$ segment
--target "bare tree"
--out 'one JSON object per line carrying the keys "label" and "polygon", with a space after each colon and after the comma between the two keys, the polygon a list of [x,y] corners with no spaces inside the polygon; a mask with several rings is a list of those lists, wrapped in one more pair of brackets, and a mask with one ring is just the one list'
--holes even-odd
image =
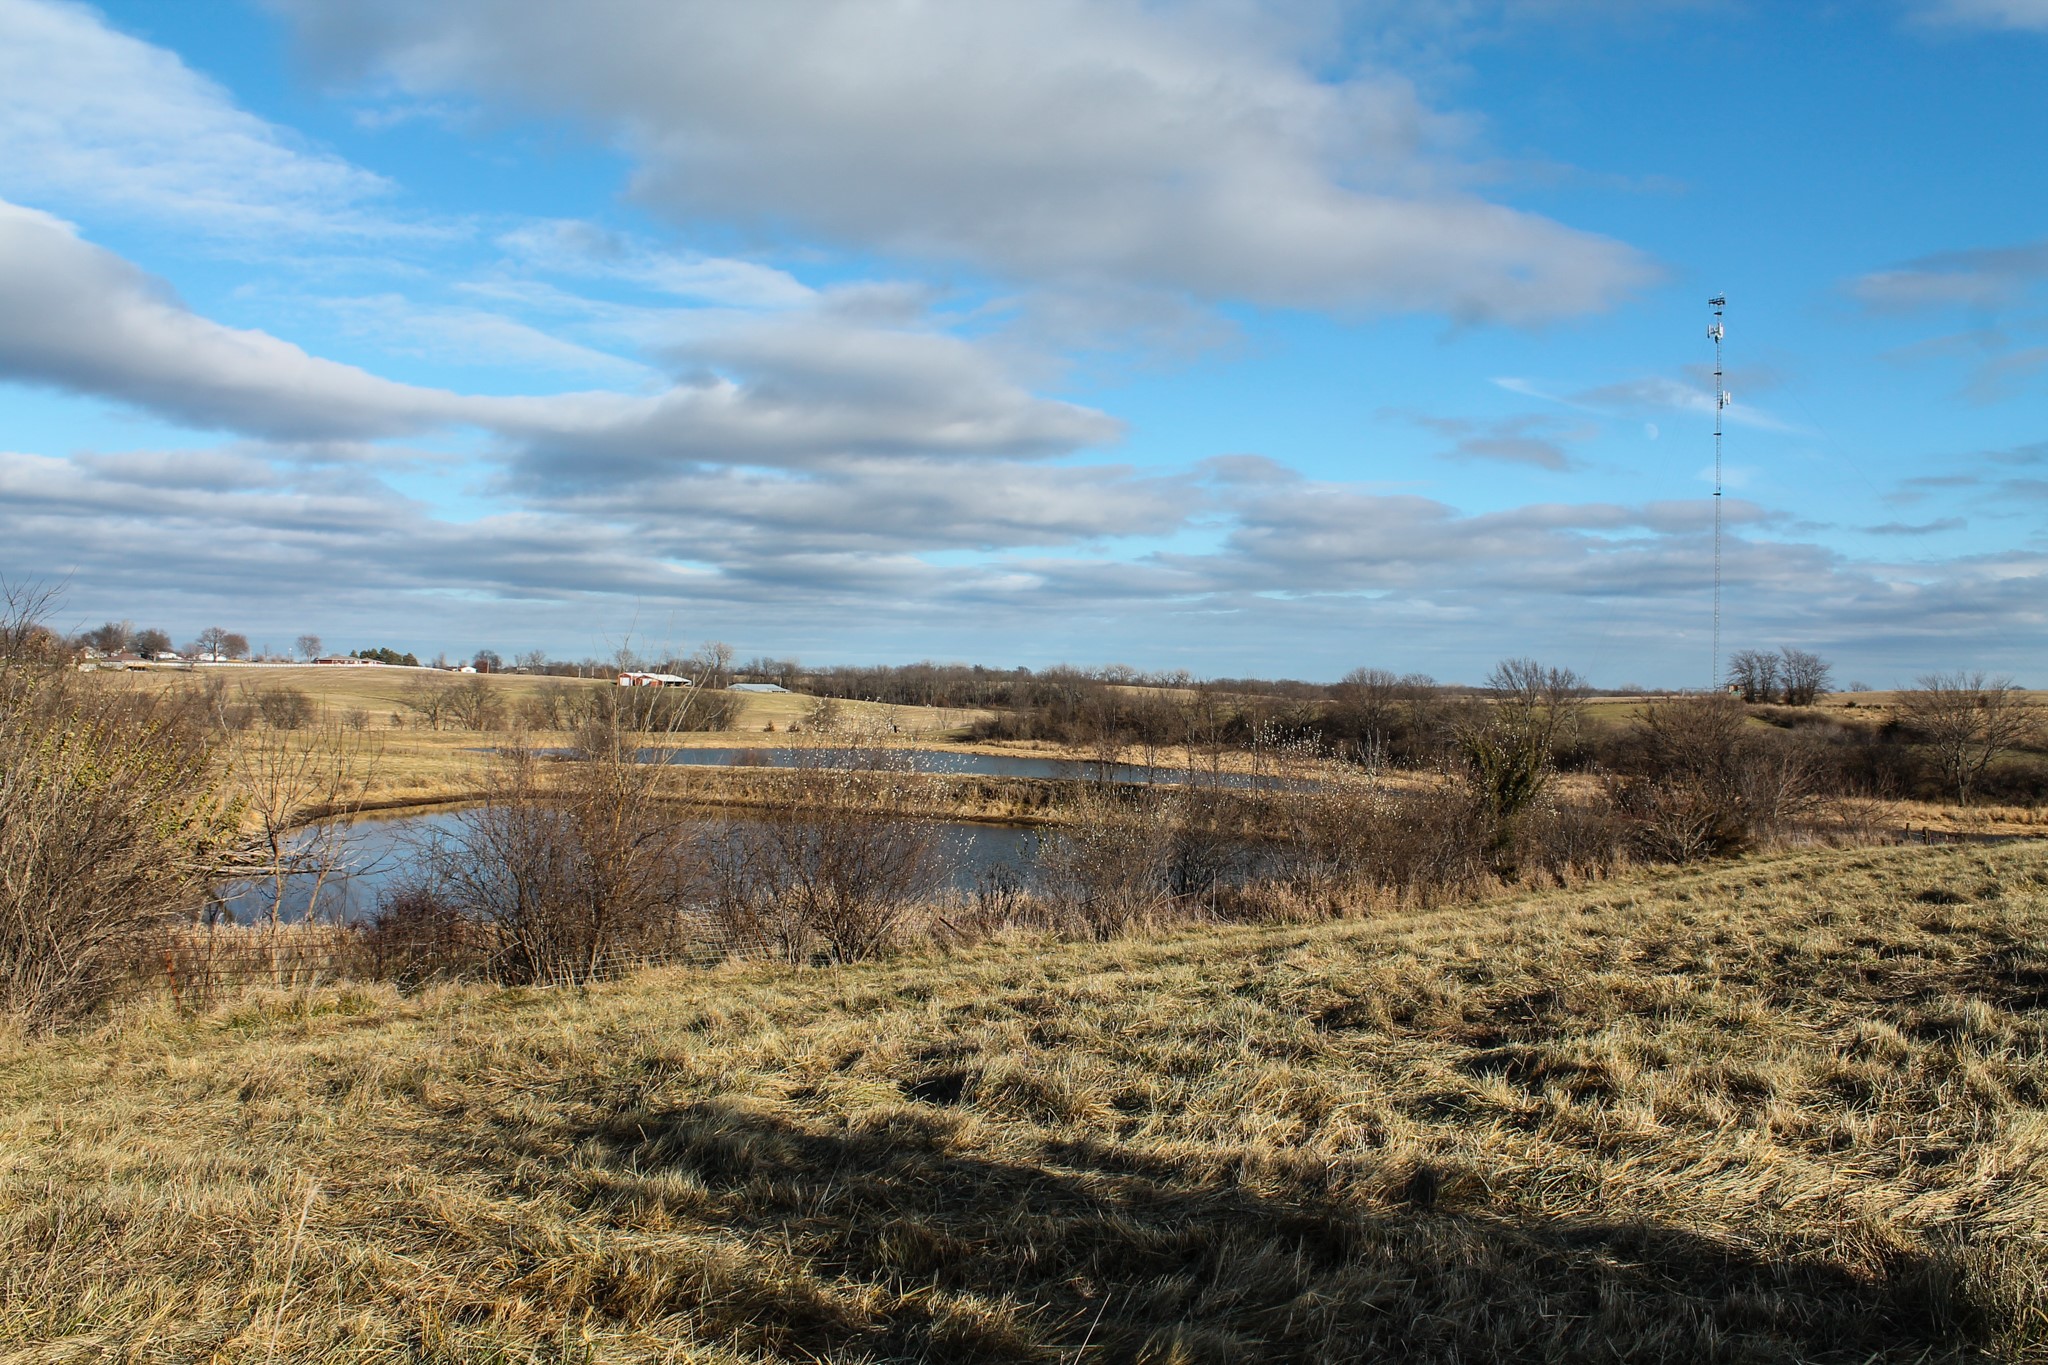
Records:
{"label": "bare tree", "polygon": [[2009,677],[1988,678],[1982,671],[1927,674],[1918,679],[1918,687],[1901,695],[1901,709],[1906,720],[1931,751],[1946,783],[1960,804],[1968,805],[1973,791],[1999,753],[2025,740],[2035,728],[2034,709],[2028,697]]}
{"label": "bare tree", "polygon": [[1820,655],[1786,646],[1780,653],[1784,702],[1790,706],[1811,706],[1828,686],[1832,671],[1831,666]]}
{"label": "bare tree", "polygon": [[1750,704],[1774,703],[1779,697],[1781,660],[1774,652],[1744,648],[1732,654],[1728,660],[1727,679],[1738,688],[1743,701]]}
{"label": "bare tree", "polygon": [[311,661],[321,656],[323,652],[323,643],[321,637],[317,634],[309,632],[298,636],[295,645],[297,655],[303,660]]}
{"label": "bare tree", "polygon": [[200,631],[189,651],[203,660],[218,660],[226,657],[227,644],[230,634],[223,628],[215,626]]}
{"label": "bare tree", "polygon": [[1392,736],[1399,722],[1404,689],[1400,679],[1388,669],[1358,668],[1345,675],[1336,689],[1338,709],[1356,730],[1361,759],[1373,767],[1384,766],[1390,749]]}
{"label": "bare tree", "polygon": [[83,642],[92,648],[108,653],[115,653],[128,649],[133,639],[136,629],[131,621],[124,620],[119,622],[109,621],[83,635]]}
{"label": "bare tree", "polygon": [[441,695],[448,716],[463,727],[476,731],[496,730],[502,726],[505,710],[502,696],[496,686],[480,673],[463,679],[459,684],[445,687]]}
{"label": "bare tree", "polygon": [[706,641],[688,661],[689,671],[697,680],[699,686],[717,689],[725,688],[731,682],[734,653],[732,646],[720,641]]}
{"label": "bare tree", "polygon": [[139,653],[147,657],[172,652],[172,641],[167,632],[154,628],[146,628],[136,633],[132,641],[132,647]]}
{"label": "bare tree", "polygon": [[417,718],[417,722],[437,731],[452,713],[453,689],[445,676],[436,671],[422,671],[408,679],[399,692],[397,701]]}
{"label": "bare tree", "polygon": [[239,777],[248,821],[254,825],[252,845],[258,872],[272,884],[267,919],[278,922],[293,888],[305,891],[305,918],[314,918],[325,882],[342,868],[346,850],[344,830],[338,819],[358,812],[365,789],[364,777],[374,765],[376,748],[361,731],[337,726],[283,739],[271,734],[245,746],[231,761]]}

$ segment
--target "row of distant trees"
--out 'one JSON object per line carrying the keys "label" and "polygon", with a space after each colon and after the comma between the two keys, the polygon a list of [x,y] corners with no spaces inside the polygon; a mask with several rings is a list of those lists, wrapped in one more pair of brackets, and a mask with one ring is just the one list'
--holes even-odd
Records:
{"label": "row of distant trees", "polygon": [[[107,654],[134,653],[149,657],[176,652],[186,657],[240,660],[253,656],[248,635],[216,626],[205,629],[180,648],[169,633],[156,627],[137,627],[132,620],[110,621],[72,637],[69,644]],[[394,665],[418,667],[422,664],[416,654],[383,645],[352,650],[349,656]],[[323,637],[309,631],[296,637],[290,657],[309,662],[327,655]],[[499,652],[487,649],[478,651],[469,662],[479,672],[503,672],[507,666]],[[542,672],[550,670],[545,652],[537,650],[516,656],[516,665],[521,671]],[[435,666],[446,668],[458,666],[445,653],[434,660]],[[570,673],[593,668],[594,664],[562,666],[558,671]]]}
{"label": "row of distant trees", "polygon": [[1727,677],[1730,685],[1738,690],[1744,701],[1751,704],[1780,703],[1791,706],[1811,706],[1829,687],[1832,677],[1832,666],[1818,654],[1789,646],[1776,651],[1742,649],[1729,656]]}
{"label": "row of distant trees", "polygon": [[[156,627],[138,627],[131,620],[105,622],[72,638],[69,643],[108,654],[132,652],[146,657],[175,652],[186,656],[226,659],[245,659],[251,656],[251,642],[245,634],[217,626],[209,627],[179,648],[168,632]],[[317,651],[318,636],[305,636],[300,641],[311,640]]]}

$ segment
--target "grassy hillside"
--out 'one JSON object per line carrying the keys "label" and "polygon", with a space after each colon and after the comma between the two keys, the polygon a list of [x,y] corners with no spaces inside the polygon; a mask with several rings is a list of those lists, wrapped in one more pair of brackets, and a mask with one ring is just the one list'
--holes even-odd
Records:
{"label": "grassy hillside", "polygon": [[1028,942],[816,972],[758,966],[655,975],[574,994],[467,990],[406,1001],[370,991],[251,1003],[198,1019],[136,1017],[96,1037],[17,1051],[0,1072],[0,1360],[444,1360],[1943,1360],[2048,1358],[2048,848],[2017,845],[1804,854],[1412,917],[1308,927],[1215,929],[1091,947]]}

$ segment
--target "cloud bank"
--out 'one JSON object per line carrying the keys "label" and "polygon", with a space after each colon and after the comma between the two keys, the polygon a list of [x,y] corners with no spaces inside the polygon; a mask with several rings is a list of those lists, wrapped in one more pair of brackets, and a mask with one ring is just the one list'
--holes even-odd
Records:
{"label": "cloud bank", "polygon": [[916,258],[954,261],[1051,288],[1124,291],[1133,287],[1290,307],[1442,312],[1461,319],[1532,323],[1604,308],[1652,276],[1650,262],[1628,245],[1466,192],[1453,152],[1458,123],[1427,109],[1404,79],[1370,70],[1318,79],[1264,27],[1225,22],[1216,8],[1073,0],[988,0],[974,4],[834,0],[798,7],[720,4],[719,0],[600,0],[570,8],[544,0],[458,0],[430,7],[390,0],[283,0],[317,60],[424,95],[452,93],[585,121],[637,160],[636,197],[681,224],[728,221]]}

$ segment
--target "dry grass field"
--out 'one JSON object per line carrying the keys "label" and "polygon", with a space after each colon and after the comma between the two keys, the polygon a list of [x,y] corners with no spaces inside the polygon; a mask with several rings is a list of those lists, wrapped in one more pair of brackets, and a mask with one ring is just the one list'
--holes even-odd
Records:
{"label": "dry grass field", "polygon": [[[508,718],[506,731],[480,732],[448,724],[439,729],[424,728],[408,710],[402,695],[424,675],[416,669],[301,665],[226,665],[200,669],[156,669],[119,675],[118,685],[151,688],[192,687],[216,678],[235,695],[294,688],[308,695],[318,724],[336,727],[353,715],[362,719],[361,732],[351,732],[369,753],[362,804],[373,809],[461,800],[480,791],[483,752],[518,732],[528,743],[569,744],[567,734],[519,730],[518,717],[522,704],[547,688],[609,688],[613,681],[501,674],[483,680],[500,697]],[[801,721],[815,701],[806,695],[744,693],[731,730],[664,736],[661,744],[687,745],[786,743],[792,723]],[[984,713],[973,711],[840,702],[841,721],[850,728],[884,734],[902,742],[930,741],[954,734]],[[244,749],[270,744],[297,747],[311,739],[311,730],[270,735],[258,729],[239,741]],[[477,675],[437,675],[456,687],[472,682]]]}
{"label": "dry grass field", "polygon": [[2020,844],[1793,854],[1409,916],[1301,927],[1198,928],[1094,946],[1019,940],[822,971],[755,965],[658,973],[573,993],[463,989],[404,999],[376,988],[254,998],[194,1017],[146,1007],[90,1036],[14,1048],[0,1064],[0,1361],[274,1361],[1933,1361],[2048,1358],[2048,847]]}

